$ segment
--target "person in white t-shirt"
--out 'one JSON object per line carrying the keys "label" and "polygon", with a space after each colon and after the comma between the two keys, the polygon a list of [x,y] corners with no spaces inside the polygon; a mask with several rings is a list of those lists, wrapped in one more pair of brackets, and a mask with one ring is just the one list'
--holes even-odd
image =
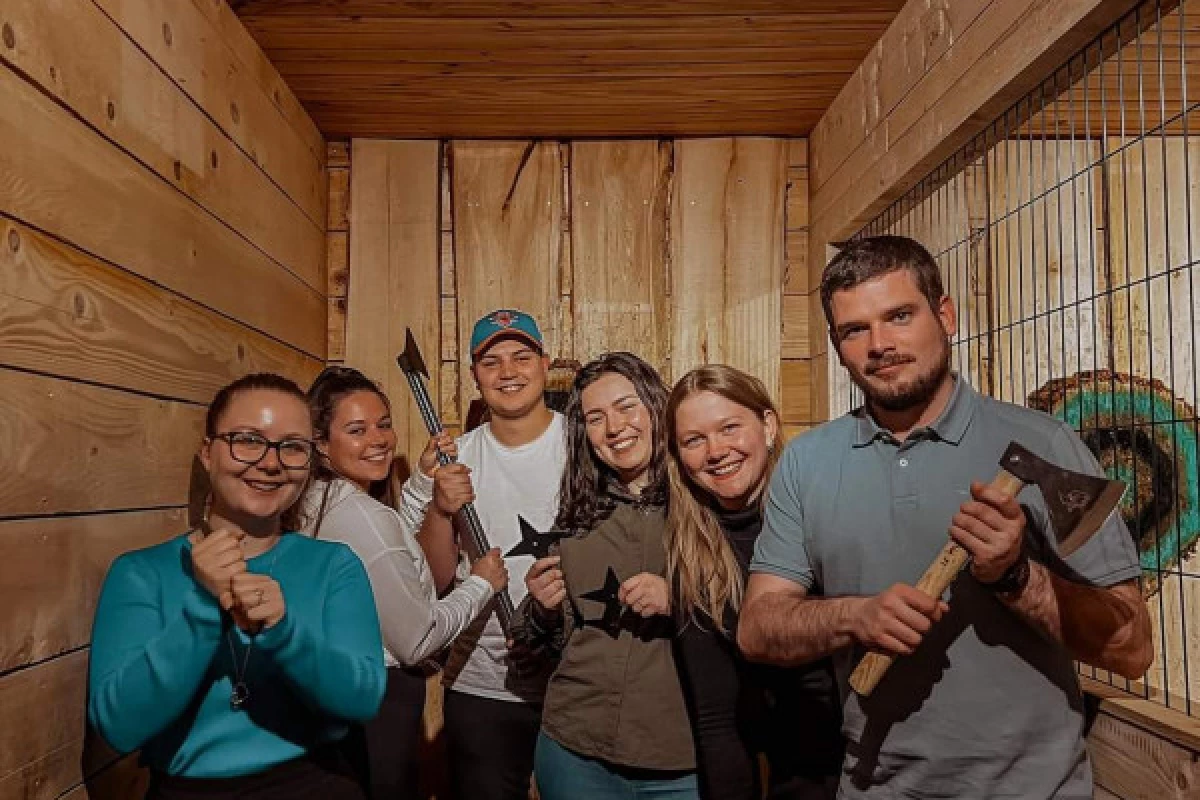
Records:
{"label": "person in white t-shirt", "polygon": [[[490,545],[506,552],[522,540],[518,515],[540,530],[551,528],[558,510],[558,491],[567,454],[562,415],[547,407],[544,396],[549,364],[540,330],[531,316],[506,308],[486,315],[474,325],[470,347],[473,377],[490,414],[489,422],[457,439],[458,463],[436,469],[432,481],[413,481],[415,492],[404,501],[424,503],[428,509],[418,535],[439,592],[444,592],[463,574],[461,552],[452,519],[467,501],[474,503]],[[456,642],[445,672],[444,716],[453,796],[461,800],[523,800],[527,797],[547,674],[514,669],[494,608],[487,611]],[[515,607],[526,594],[524,577],[534,560],[530,555],[506,559],[510,579],[508,590]]]}

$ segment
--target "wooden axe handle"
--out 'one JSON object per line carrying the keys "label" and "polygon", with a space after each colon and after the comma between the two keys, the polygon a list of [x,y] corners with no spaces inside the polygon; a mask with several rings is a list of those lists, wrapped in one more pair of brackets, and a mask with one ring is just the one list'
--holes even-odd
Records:
{"label": "wooden axe handle", "polygon": [[[950,538],[915,587],[932,598],[940,598],[968,561],[968,553]],[[860,696],[869,696],[876,687],[894,660],[894,656],[871,651],[863,658],[850,677],[849,684]],[[1023,487],[1025,483],[1001,468],[990,485],[1010,498],[1015,497]]]}

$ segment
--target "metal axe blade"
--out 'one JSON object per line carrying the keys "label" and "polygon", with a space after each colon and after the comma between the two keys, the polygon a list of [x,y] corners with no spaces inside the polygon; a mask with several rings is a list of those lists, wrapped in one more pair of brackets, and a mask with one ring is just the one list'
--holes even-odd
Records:
{"label": "metal axe blade", "polygon": [[418,373],[428,380],[430,377],[418,346],[410,328],[406,328],[406,341],[404,350],[396,358],[397,363],[401,370],[407,373]]}
{"label": "metal axe blade", "polygon": [[1066,470],[1042,459],[1014,441],[1005,452],[999,465],[1024,483],[1037,485],[1043,496],[1058,545],[1058,555],[1065,558],[1077,550],[1100,528],[1119,503],[1126,489],[1124,482]]}

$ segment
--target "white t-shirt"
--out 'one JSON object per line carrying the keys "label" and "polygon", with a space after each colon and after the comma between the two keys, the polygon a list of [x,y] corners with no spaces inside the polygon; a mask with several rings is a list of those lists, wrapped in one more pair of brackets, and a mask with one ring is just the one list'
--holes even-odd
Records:
{"label": "white t-shirt", "polygon": [[[506,552],[521,541],[518,514],[540,531],[551,528],[557,514],[559,486],[566,463],[565,417],[554,411],[552,421],[544,433],[532,442],[516,447],[507,447],[495,439],[488,423],[458,438],[459,462],[469,466],[476,497],[474,504],[489,544]],[[475,621],[456,641],[445,671],[447,688],[497,700],[541,702],[545,689],[545,677],[519,678],[507,668],[505,639],[494,610]],[[525,576],[535,559],[524,555],[506,559],[509,576],[508,592],[515,607],[526,595]],[[429,503],[432,497],[432,481],[414,481],[413,494],[404,501]]]}

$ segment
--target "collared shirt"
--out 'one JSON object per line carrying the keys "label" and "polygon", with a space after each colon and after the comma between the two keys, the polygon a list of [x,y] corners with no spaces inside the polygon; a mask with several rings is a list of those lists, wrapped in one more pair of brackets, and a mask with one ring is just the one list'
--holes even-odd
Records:
{"label": "collared shirt", "polygon": [[[1022,621],[964,572],[949,590],[950,613],[934,626],[914,655],[898,659],[869,699],[848,692],[846,680],[863,653],[857,646],[835,653],[835,665],[844,700],[844,729],[849,743],[841,789],[843,797],[1091,797],[1091,776],[1083,741],[1082,698],[1071,654]],[[970,481],[992,481],[1004,450],[1012,440],[1065,469],[1101,475],[1098,463],[1069,426],[1047,415],[980,395],[958,377],[953,393],[939,419],[900,442],[861,408],[789,443],[769,489],[764,530],[757,544],[752,570],[777,575],[825,596],[874,595],[899,582],[914,585],[946,542],[951,517],[970,496]],[[1112,515],[1091,540],[1064,560],[1059,558],[1043,499],[1037,487],[1026,487],[1018,497],[1027,518],[1027,545],[1034,558],[1075,579],[1107,587],[1139,576],[1135,544],[1117,513]]]}

